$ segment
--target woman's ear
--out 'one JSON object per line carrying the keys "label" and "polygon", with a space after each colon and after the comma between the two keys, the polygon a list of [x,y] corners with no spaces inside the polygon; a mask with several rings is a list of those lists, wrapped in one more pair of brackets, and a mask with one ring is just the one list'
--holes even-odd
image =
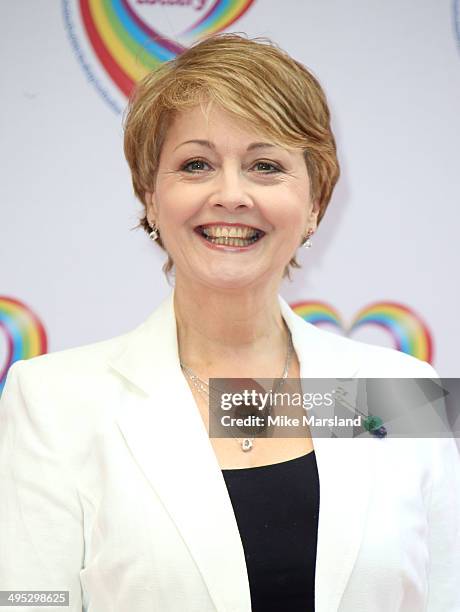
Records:
{"label": "woman's ear", "polygon": [[309,226],[314,230],[316,230],[317,224],[317,220],[320,210],[319,200],[317,200],[313,202],[313,203],[309,218]]}
{"label": "woman's ear", "polygon": [[152,192],[144,192],[144,198],[146,209],[147,217],[150,223],[156,220],[158,216],[158,212],[157,210],[155,194]]}

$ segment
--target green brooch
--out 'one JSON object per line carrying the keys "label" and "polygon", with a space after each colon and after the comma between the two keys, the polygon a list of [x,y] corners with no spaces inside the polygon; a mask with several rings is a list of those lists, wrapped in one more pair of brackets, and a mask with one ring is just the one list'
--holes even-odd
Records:
{"label": "green brooch", "polygon": [[373,435],[377,437],[382,438],[387,435],[387,429],[383,426],[383,422],[381,418],[377,416],[369,415],[362,420],[364,429]]}

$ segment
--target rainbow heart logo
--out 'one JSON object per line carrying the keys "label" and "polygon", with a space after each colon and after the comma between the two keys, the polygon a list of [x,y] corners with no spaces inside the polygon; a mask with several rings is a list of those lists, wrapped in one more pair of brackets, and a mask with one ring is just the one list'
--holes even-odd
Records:
{"label": "rainbow heart logo", "polygon": [[0,296],[0,329],[6,339],[6,357],[0,365],[0,393],[4,386],[8,370],[13,363],[21,359],[26,359],[40,355],[47,352],[47,339],[44,327],[40,320],[26,304],[10,297]]}
{"label": "rainbow heart logo", "polygon": [[[255,0],[62,0],[64,22],[72,46],[77,58],[88,78],[112,108],[118,112],[137,81],[160,64],[174,58],[195,41],[226,29],[240,19],[248,10]],[[101,73],[101,69],[116,88],[116,94]],[[172,36],[161,33],[165,29],[178,31]]]}
{"label": "rainbow heart logo", "polygon": [[318,326],[325,325],[331,325],[349,337],[357,330],[365,326],[376,326],[386,331],[392,339],[393,347],[398,350],[425,361],[432,363],[433,355],[433,341],[429,329],[417,313],[403,304],[388,301],[376,302],[365,307],[358,312],[349,326],[345,325],[337,310],[325,302],[315,301],[300,301],[290,304],[292,309],[306,321]]}

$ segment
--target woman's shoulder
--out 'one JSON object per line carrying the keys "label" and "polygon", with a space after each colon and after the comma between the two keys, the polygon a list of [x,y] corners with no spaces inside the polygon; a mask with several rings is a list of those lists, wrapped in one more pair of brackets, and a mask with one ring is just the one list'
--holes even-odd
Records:
{"label": "woman's shoulder", "polygon": [[35,357],[16,361],[9,368],[4,391],[5,395],[9,386],[17,386],[24,397],[28,399],[39,400],[41,404],[55,400],[61,401],[65,398],[67,406],[72,402],[72,398],[80,400],[86,396],[95,396],[106,393],[110,387],[107,383],[115,380],[111,373],[110,362],[111,358],[121,352],[129,338],[137,329],[108,339],[44,354]]}
{"label": "woman's shoulder", "polygon": [[89,447],[91,439],[107,420],[111,421],[113,413],[122,392],[121,388],[123,384],[119,376],[116,376],[110,366],[111,357],[123,350],[126,339],[134,332],[129,332],[109,339],[46,354],[24,360],[15,361],[9,369],[4,388],[0,398],[0,422],[4,428],[10,426],[17,431],[29,428],[50,448],[55,449],[60,455],[68,457],[80,457],[81,451]]}
{"label": "woman's shoulder", "polygon": [[35,373],[38,375],[45,371],[51,370],[67,372],[72,369],[77,368],[80,370],[91,370],[104,362],[121,347],[132,332],[132,331],[111,338],[73,347],[47,353],[24,360],[20,360],[13,363],[10,369],[23,370],[28,373]]}
{"label": "woman's shoulder", "polygon": [[158,305],[148,317],[139,324],[126,332],[110,338],[78,346],[51,352],[27,359],[14,362],[9,369],[9,373],[16,373],[21,377],[39,379],[43,376],[49,383],[51,375],[53,379],[53,386],[59,386],[60,379],[77,378],[87,377],[93,379],[111,371],[110,364],[132,344],[134,352],[139,348],[145,348],[153,345],[152,339],[160,332],[166,328],[171,335],[172,326],[168,325],[170,319],[173,315],[171,295]]}

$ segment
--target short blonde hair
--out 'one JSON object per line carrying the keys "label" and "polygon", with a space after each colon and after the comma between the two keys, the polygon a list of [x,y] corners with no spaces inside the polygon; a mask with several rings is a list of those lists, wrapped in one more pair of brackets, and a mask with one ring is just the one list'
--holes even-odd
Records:
{"label": "short blonde hair", "polygon": [[[163,142],[175,113],[199,104],[214,102],[280,146],[302,148],[310,180],[312,200],[319,203],[318,224],[324,215],[340,173],[334,136],[330,126],[330,114],[325,95],[318,81],[306,67],[291,57],[275,43],[266,37],[255,37],[251,39],[244,33],[224,33],[210,36],[196,43],[175,58],[162,64],[139,81],[130,98],[124,121],[124,152],[129,165],[135,194],[145,207],[138,227],[151,231],[146,214],[145,191],[153,191]],[[167,276],[174,264],[169,254],[163,270]],[[294,256],[286,267],[283,276],[289,276],[289,266],[300,268]],[[164,249],[160,235],[157,242]]]}

